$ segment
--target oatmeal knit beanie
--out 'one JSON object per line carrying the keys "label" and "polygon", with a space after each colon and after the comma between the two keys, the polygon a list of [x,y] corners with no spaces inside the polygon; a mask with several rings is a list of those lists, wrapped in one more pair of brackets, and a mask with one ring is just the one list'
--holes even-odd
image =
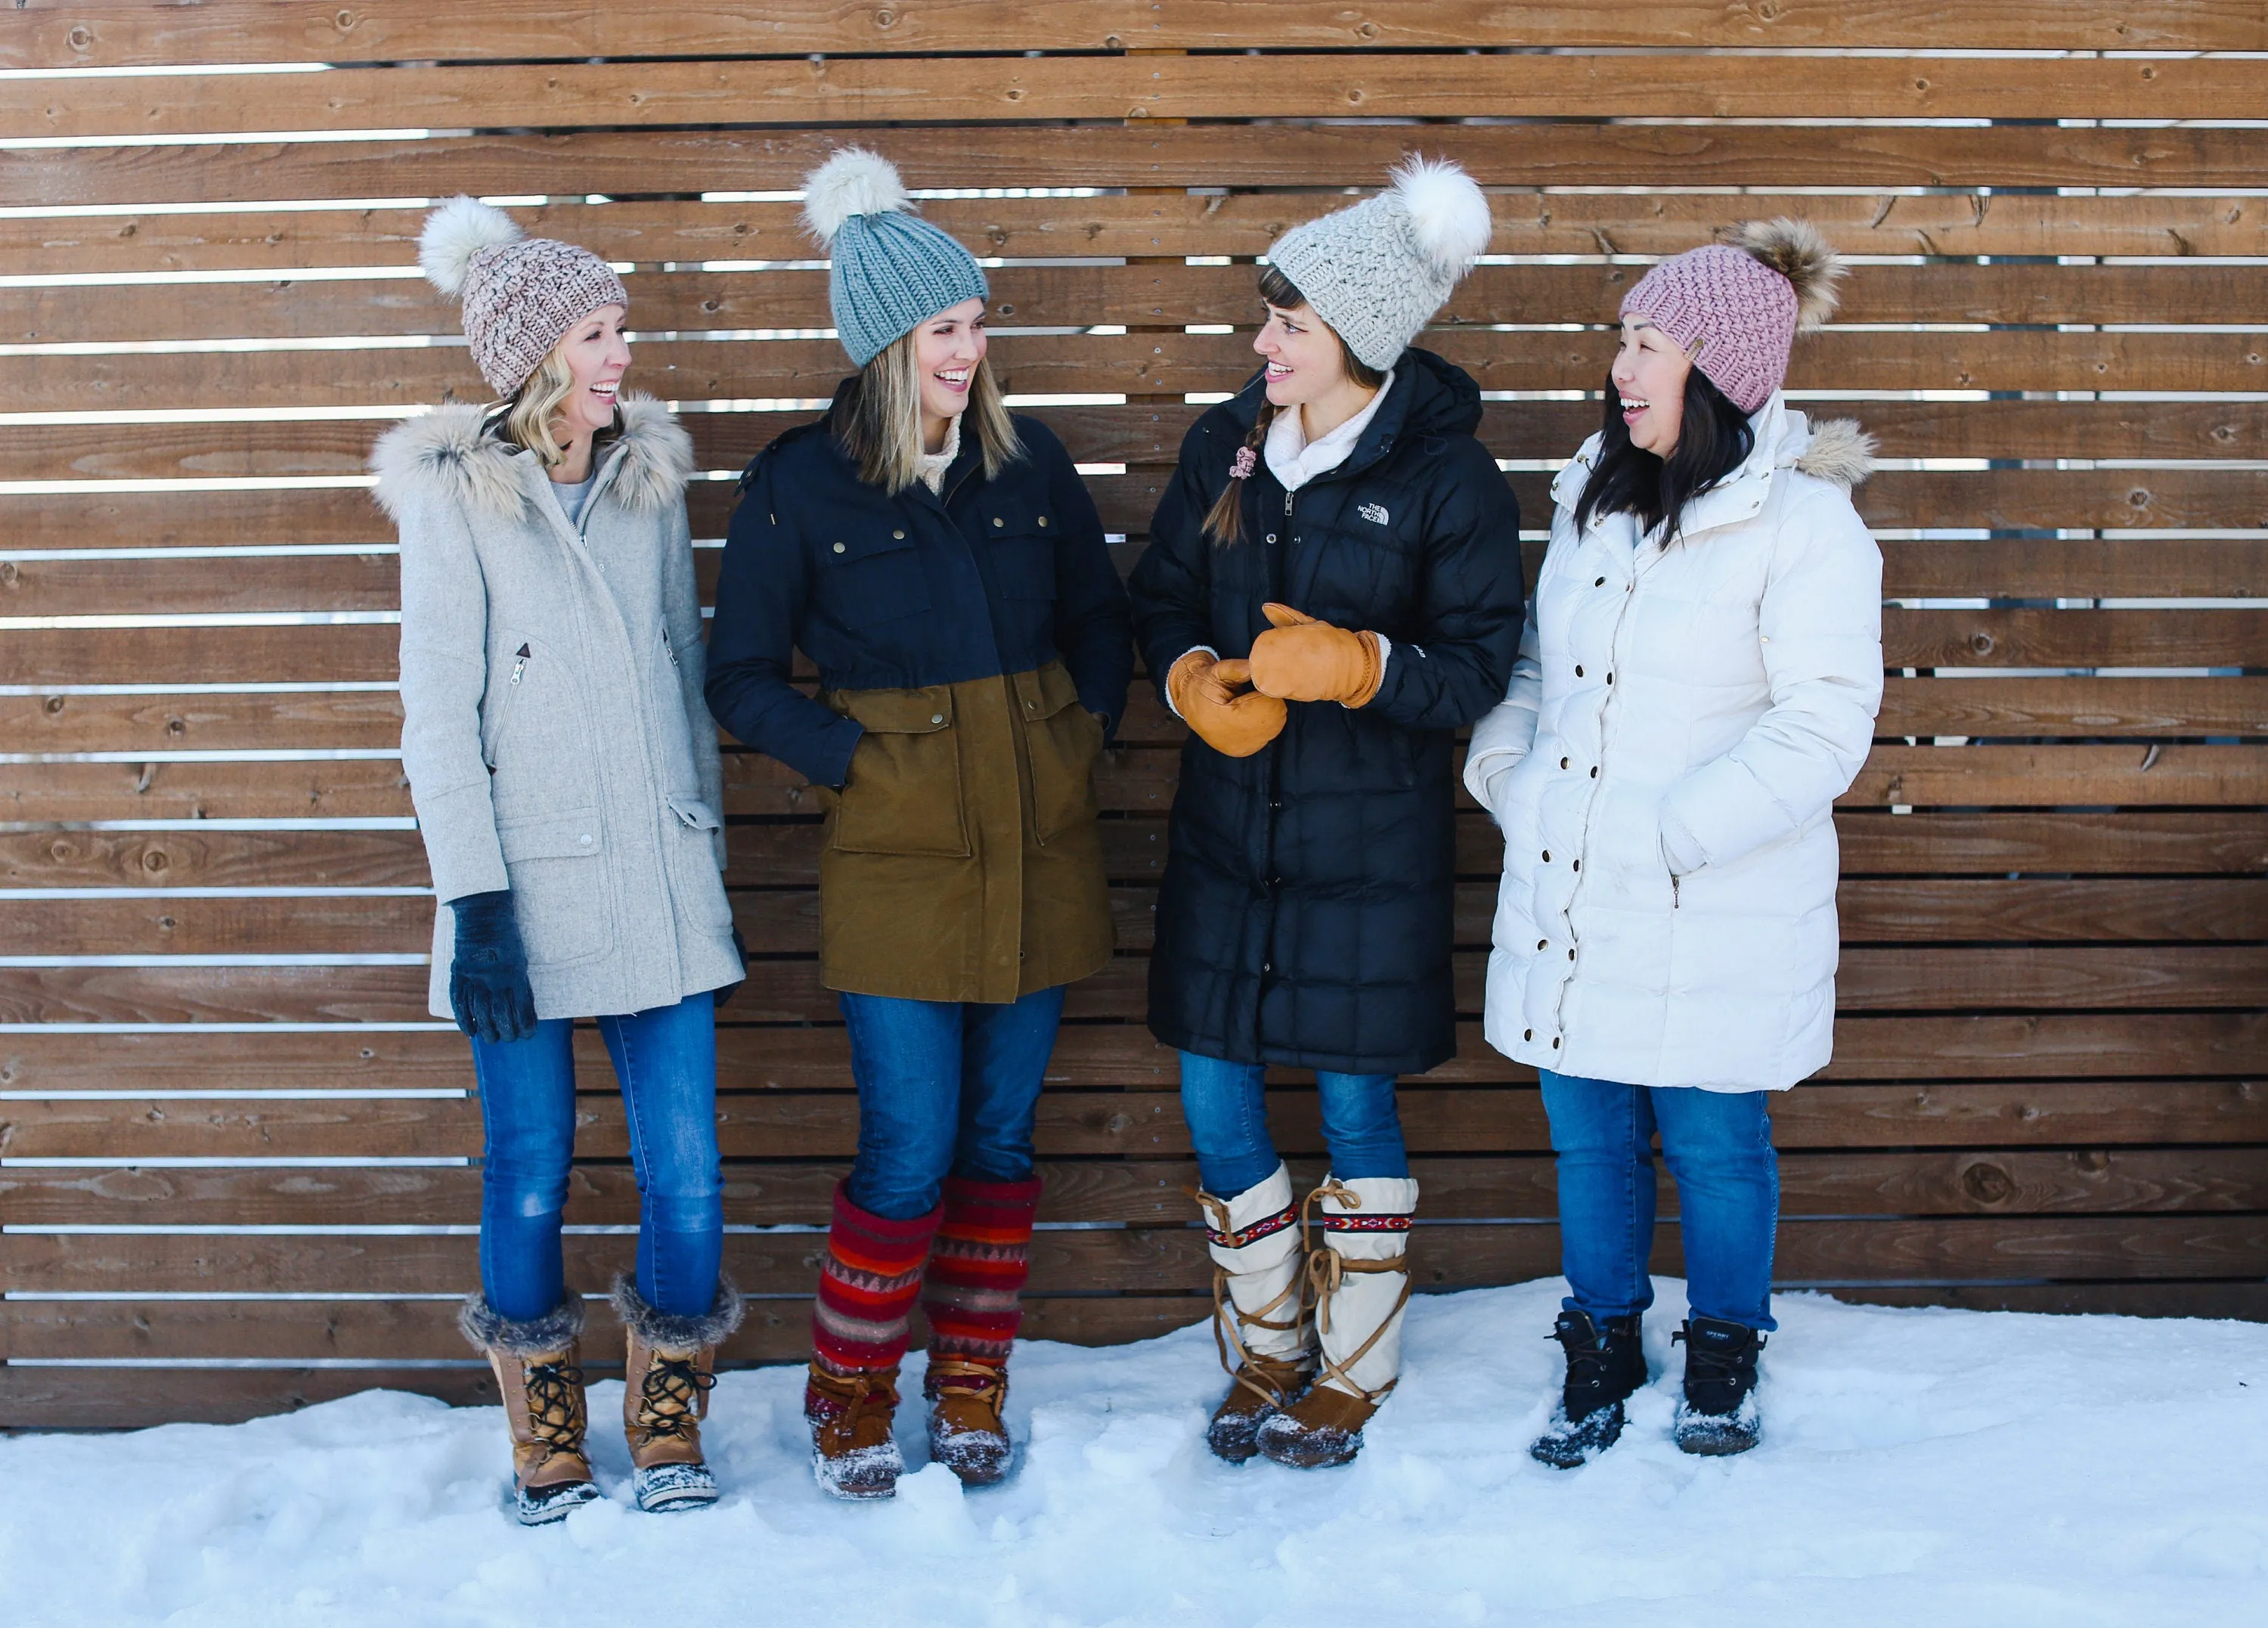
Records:
{"label": "oatmeal knit beanie", "polygon": [[1452,161],[1411,158],[1394,169],[1388,188],[1345,209],[1302,224],[1280,237],[1269,249],[1269,262],[1305,294],[1310,307],[1336,331],[1361,362],[1381,372],[1391,367],[1440,309],[1490,240],[1493,225],[1485,196],[1462,169]]}
{"label": "oatmeal knit beanie", "polygon": [[558,240],[528,238],[503,210],[461,195],[446,201],[429,216],[419,239],[419,263],[427,276],[443,293],[460,299],[463,322],[475,365],[500,398],[513,395],[577,322],[603,306],[630,303],[623,284],[604,260],[585,249]]}
{"label": "oatmeal knit beanie", "polygon": [[1694,357],[1694,365],[1745,413],[1755,414],[1785,382],[1793,337],[1822,325],[1838,301],[1834,284],[1844,273],[1843,262],[1817,231],[1807,222],[1782,218],[1743,224],[1728,233],[1728,240],[1686,252],[1654,265],[1623,298],[1621,314],[1650,321]]}
{"label": "oatmeal knit beanie", "polygon": [[989,283],[974,256],[948,233],[917,217],[896,168],[881,155],[858,147],[838,151],[806,179],[805,219],[811,236],[830,254],[829,300],[838,335],[855,365],[863,368],[875,355],[938,313],[971,298],[989,298]]}

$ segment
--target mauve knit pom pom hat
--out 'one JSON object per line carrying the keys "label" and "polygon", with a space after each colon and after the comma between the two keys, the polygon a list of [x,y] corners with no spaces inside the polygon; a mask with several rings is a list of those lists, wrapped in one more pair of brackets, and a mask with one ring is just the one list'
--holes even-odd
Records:
{"label": "mauve knit pom pom hat", "polygon": [[804,217],[811,236],[829,253],[829,302],[839,336],[854,364],[862,368],[877,354],[937,313],[972,298],[989,298],[989,283],[974,256],[947,232],[917,217],[896,167],[869,149],[851,148],[837,151],[806,178]]}
{"label": "mauve knit pom pom hat", "polygon": [[1620,314],[1649,321],[1694,357],[1694,365],[1745,413],[1756,413],[1784,384],[1793,337],[1822,326],[1838,301],[1835,284],[1845,270],[1838,255],[1809,223],[1784,217],[1767,222],[1747,222],[1727,233],[1727,240],[1690,251],[1658,263],[1624,296]]}
{"label": "mauve knit pom pom hat", "polygon": [[1388,371],[1443,305],[1491,239],[1492,222],[1485,195],[1462,168],[1451,160],[1410,158],[1393,170],[1388,188],[1354,205],[1296,226],[1269,248],[1269,262],[1298,288],[1314,309],[1366,366]]}
{"label": "mauve knit pom pom hat", "polygon": [[555,239],[528,238],[503,210],[461,195],[446,202],[429,215],[419,239],[419,266],[437,289],[461,301],[463,323],[475,365],[501,398],[512,395],[576,323],[605,305],[629,305],[628,292],[608,263],[587,250]]}

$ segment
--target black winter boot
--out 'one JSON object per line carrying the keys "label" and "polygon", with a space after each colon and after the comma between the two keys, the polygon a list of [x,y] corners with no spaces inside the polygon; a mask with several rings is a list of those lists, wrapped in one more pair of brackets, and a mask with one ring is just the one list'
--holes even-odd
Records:
{"label": "black winter boot", "polygon": [[1641,1341],[1641,1319],[1638,1315],[1607,1319],[1602,1329],[1580,1310],[1562,1310],[1552,1335],[1565,1348],[1567,1367],[1562,1399],[1547,1430],[1530,1447],[1530,1455],[1539,1462],[1560,1470],[1580,1467],[1615,1443],[1624,1426],[1624,1401],[1646,1383],[1647,1374]]}
{"label": "black winter boot", "polygon": [[1674,1425],[1674,1439],[1682,1451],[1700,1455],[1727,1455],[1746,1452],[1760,1440],[1760,1416],[1755,1396],[1758,1357],[1767,1340],[1760,1331],[1727,1320],[1703,1317],[1689,1320],[1673,1338],[1688,1348],[1683,1394]]}

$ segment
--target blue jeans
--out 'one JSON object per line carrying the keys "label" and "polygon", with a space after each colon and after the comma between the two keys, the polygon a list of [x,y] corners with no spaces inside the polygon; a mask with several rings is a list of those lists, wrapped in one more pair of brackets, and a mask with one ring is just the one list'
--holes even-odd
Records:
{"label": "blue jeans", "polygon": [[[1263,1065],[1235,1063],[1184,1051],[1181,1055],[1181,1087],[1183,1109],[1207,1193],[1226,1201],[1271,1175],[1280,1161],[1268,1131]],[[1348,1074],[1317,1071],[1324,1140],[1330,1154],[1331,1174],[1342,1180],[1361,1177],[1408,1177],[1409,1167],[1398,1116],[1393,1074]]]}
{"label": "blue jeans", "polygon": [[860,1113],[858,1152],[845,1191],[851,1204],[884,1219],[913,1220],[938,1208],[948,1175],[986,1182],[1021,1182],[1033,1174],[1033,1119],[1063,1010],[1065,989],[1058,985],[1005,1004],[939,1002],[843,992],[838,998],[848,1025]]}
{"label": "blue jeans", "polygon": [[[706,1315],[717,1297],[723,1239],[722,1186],[715,1109],[716,1060],[712,994],[703,991],[667,1007],[596,1020],[622,1088],[642,1216],[636,1268],[638,1290],[650,1306],[672,1315]],[[495,1311],[515,1321],[541,1317],[565,1299],[560,1227],[569,1186],[576,1119],[571,1020],[540,1021],[533,1036],[511,1042],[471,1042],[485,1131],[480,1261],[483,1292]]]}
{"label": "blue jeans", "polygon": [[1572,1292],[1564,1305],[1599,1319],[1642,1313],[1653,1301],[1648,1264],[1654,1231],[1656,1188],[1651,1139],[1659,1129],[1663,1153],[1677,1184],[1690,1312],[1768,1331],[1777,1328],[1769,1310],[1778,1199],[1776,1155],[1771,1145],[1766,1092],[1719,1093],[1692,1088],[1651,1088],[1543,1072],[1542,1086],[1557,1162],[1563,1268]]}

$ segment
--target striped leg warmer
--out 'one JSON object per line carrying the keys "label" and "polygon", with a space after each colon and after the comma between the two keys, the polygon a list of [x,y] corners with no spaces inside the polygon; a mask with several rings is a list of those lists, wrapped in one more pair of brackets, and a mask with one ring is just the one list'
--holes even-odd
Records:
{"label": "striped leg warmer", "polygon": [[932,1330],[931,1358],[1004,1366],[1020,1322],[1020,1293],[1029,1271],[1029,1247],[1042,1182],[1036,1177],[1012,1182],[979,1182],[954,1176],[946,1183],[941,1222],[921,1300]]}
{"label": "striped leg warmer", "polygon": [[908,1345],[909,1315],[920,1291],[923,1268],[945,1207],[912,1219],[893,1220],[869,1213],[851,1203],[838,1185],[813,1318],[815,1366],[840,1377],[896,1368]]}

